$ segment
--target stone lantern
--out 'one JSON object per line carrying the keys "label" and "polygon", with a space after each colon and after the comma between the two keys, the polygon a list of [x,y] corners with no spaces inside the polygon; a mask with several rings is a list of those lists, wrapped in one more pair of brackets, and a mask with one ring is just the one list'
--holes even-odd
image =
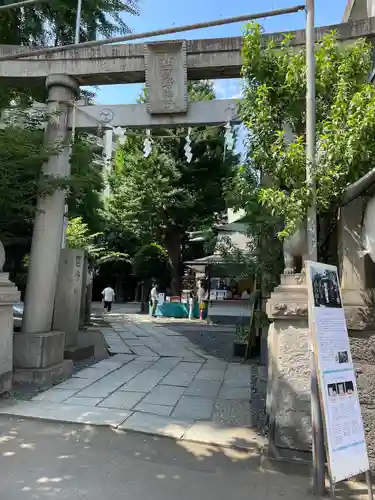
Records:
{"label": "stone lantern", "polygon": [[0,394],[10,391],[12,387],[13,373],[13,305],[20,301],[20,293],[15,285],[9,279],[9,273],[4,273],[3,268],[5,261],[5,250],[3,245],[0,240]]}

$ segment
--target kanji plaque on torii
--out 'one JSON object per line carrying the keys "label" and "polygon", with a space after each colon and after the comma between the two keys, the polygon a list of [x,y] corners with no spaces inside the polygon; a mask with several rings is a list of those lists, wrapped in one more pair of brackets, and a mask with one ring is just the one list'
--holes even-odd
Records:
{"label": "kanji plaque on torii", "polygon": [[149,114],[163,114],[186,113],[188,109],[187,70],[187,64],[186,41],[169,41],[167,42],[158,42],[145,44],[145,69],[147,96],[147,103]]}

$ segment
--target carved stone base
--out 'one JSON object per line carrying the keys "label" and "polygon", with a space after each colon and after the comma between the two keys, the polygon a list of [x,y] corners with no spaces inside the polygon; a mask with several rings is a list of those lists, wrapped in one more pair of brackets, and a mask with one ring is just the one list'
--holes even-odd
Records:
{"label": "carved stone base", "polygon": [[267,394],[267,410],[269,417],[269,448],[273,450],[273,454],[277,456],[277,449],[287,449],[293,451],[297,459],[301,453],[308,455],[311,448],[310,384],[310,362],[308,318],[308,303],[307,288],[304,281],[304,275],[281,275],[281,284],[275,289],[267,303],[267,313],[271,323],[268,340],[269,364]]}
{"label": "carved stone base", "polygon": [[50,332],[33,334],[27,333],[16,333],[14,337],[14,363],[15,369],[14,380],[19,383],[25,383],[37,386],[49,386],[66,378],[71,376],[73,368],[72,361],[63,359],[65,342],[65,334],[62,332]]}
{"label": "carved stone base", "polygon": [[14,364],[15,368],[46,368],[61,363],[63,359],[65,343],[65,333],[55,331],[54,332],[38,333],[34,334],[26,333],[16,333],[14,337]]}

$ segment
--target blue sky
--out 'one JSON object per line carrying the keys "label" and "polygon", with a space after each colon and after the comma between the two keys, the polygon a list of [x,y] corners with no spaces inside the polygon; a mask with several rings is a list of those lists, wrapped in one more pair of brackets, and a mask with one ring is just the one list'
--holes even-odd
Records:
{"label": "blue sky", "polygon": [[[250,13],[263,12],[303,4],[305,0],[262,0],[262,2],[255,0],[139,0],[141,12],[139,17],[123,16],[127,23],[135,33],[166,28],[175,25],[191,24],[219,18],[236,16]],[[142,85],[113,85],[101,87],[97,92],[96,102],[102,104],[125,104],[135,102]],[[320,26],[339,23],[342,18],[347,0],[316,0],[316,25]],[[236,24],[193,31],[162,37],[164,39],[186,39],[209,38],[239,36],[242,31],[242,24]],[[292,14],[260,20],[267,32],[273,32],[300,29],[304,28],[304,11],[296,14]],[[230,98],[238,96],[240,92],[239,82],[232,80],[216,80],[215,85],[217,98]]]}

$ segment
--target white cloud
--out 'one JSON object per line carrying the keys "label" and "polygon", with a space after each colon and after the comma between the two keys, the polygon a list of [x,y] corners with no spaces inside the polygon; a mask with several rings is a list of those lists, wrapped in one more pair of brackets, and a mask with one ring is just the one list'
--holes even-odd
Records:
{"label": "white cloud", "polygon": [[241,98],[241,79],[227,79],[225,80],[214,80],[214,86],[217,99],[236,99]]}

